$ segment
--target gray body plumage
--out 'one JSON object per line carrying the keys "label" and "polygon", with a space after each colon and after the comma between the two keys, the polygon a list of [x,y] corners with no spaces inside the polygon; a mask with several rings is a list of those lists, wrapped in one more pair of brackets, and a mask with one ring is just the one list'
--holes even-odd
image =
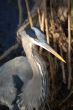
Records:
{"label": "gray body plumage", "polygon": [[[22,57],[17,57],[12,60],[9,61],[2,66],[0,68],[0,104],[8,106],[10,109],[11,110],[24,110],[28,109],[29,110],[33,110],[35,108],[37,110],[38,110],[39,107],[44,100],[45,95],[44,92],[45,94],[44,87],[45,89],[44,84],[46,84],[44,79],[43,79],[45,76],[45,72],[43,67],[42,70],[39,70],[44,72],[40,74],[39,74],[38,70],[40,69],[39,64],[38,66],[34,64],[35,74],[36,72],[38,73],[34,75],[32,71],[31,67],[26,57],[20,56]],[[40,62],[39,57],[34,56],[35,61],[33,62],[39,62],[40,65]],[[19,109],[16,109],[16,104]],[[44,63],[42,60],[42,67]],[[45,65],[44,66],[45,68]]]}
{"label": "gray body plumage", "polygon": [[14,107],[12,106],[17,103],[17,102],[21,99],[17,97],[22,93],[22,88],[24,85],[24,88],[32,77],[32,70],[30,66],[26,57],[20,56],[22,57],[18,57],[14,59],[9,61],[2,66],[0,68],[0,102],[1,104],[9,106],[10,108]]}

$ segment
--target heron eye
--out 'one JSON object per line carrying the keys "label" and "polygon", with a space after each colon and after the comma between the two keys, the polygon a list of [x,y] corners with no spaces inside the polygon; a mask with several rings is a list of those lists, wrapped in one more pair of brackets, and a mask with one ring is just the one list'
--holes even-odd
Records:
{"label": "heron eye", "polygon": [[27,35],[32,38],[37,38],[37,37],[34,30],[30,28],[26,28],[28,29],[25,29],[26,35]]}

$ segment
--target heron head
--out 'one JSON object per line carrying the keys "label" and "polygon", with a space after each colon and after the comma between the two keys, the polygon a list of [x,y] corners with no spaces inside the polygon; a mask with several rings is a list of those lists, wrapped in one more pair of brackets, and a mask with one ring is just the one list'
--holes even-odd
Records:
{"label": "heron head", "polygon": [[[63,62],[65,62],[65,61],[53,48],[49,45],[45,39],[45,35],[41,30],[36,27],[33,27],[29,28],[24,29],[26,30],[21,30],[21,28],[18,30],[17,35],[18,39],[22,39],[30,41],[28,43],[30,42],[34,45],[42,47],[44,49],[52,54],[56,57]],[[27,45],[28,45],[28,44],[27,43]]]}

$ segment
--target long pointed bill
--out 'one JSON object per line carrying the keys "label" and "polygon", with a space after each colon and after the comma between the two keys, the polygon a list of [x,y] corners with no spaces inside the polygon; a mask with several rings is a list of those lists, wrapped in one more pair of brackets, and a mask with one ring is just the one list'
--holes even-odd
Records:
{"label": "long pointed bill", "polygon": [[34,40],[33,44],[34,42],[34,44],[39,46],[43,48],[55,56],[60,60],[61,60],[61,61],[66,63],[66,62],[57,52],[46,43],[44,42],[39,42],[38,40]]}

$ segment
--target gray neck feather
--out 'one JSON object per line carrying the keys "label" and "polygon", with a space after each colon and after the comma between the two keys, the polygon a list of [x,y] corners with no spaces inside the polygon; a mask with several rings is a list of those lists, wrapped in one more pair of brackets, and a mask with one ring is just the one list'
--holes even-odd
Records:
{"label": "gray neck feather", "polygon": [[[36,47],[33,46],[32,43],[27,44],[29,43],[27,41],[23,41],[22,44],[24,49],[29,62],[33,71],[33,76],[31,80],[28,85],[28,89],[29,88],[30,88],[31,86],[31,90],[27,89],[29,90],[27,91],[31,93],[28,94],[32,94],[32,89],[34,89],[33,92],[34,92],[33,101],[31,95],[29,95],[30,99],[30,100],[27,99],[31,106],[35,105],[33,106],[35,106],[39,105],[39,101],[38,100],[42,99],[42,101],[47,97],[44,97],[48,95],[48,73],[46,68],[46,64],[42,57],[40,56],[36,48]],[[38,89],[36,92],[35,88]],[[37,104],[35,104],[36,101]]]}

